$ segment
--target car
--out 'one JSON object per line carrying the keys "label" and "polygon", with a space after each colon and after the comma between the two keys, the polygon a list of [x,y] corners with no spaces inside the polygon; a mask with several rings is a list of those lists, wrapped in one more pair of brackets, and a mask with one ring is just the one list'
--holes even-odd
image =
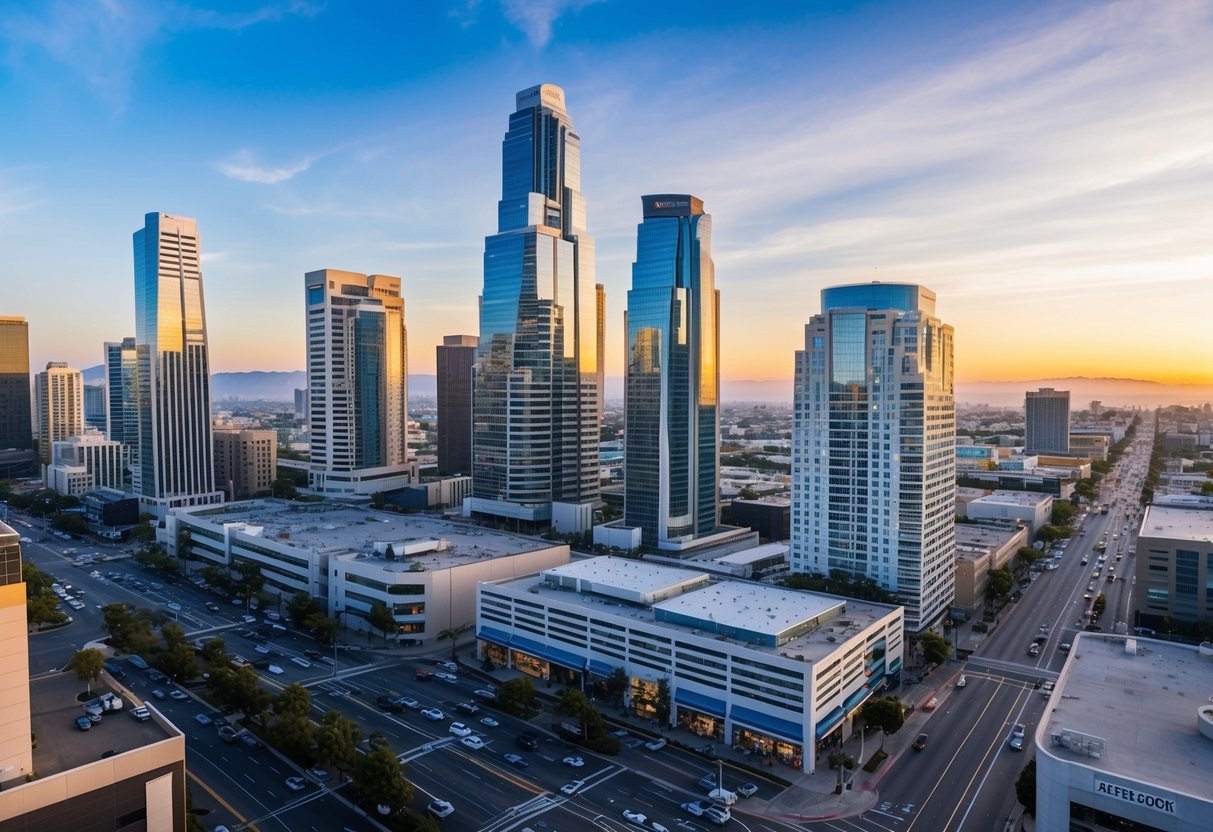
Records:
{"label": "car", "polygon": [[454,722],[449,727],[449,733],[459,737],[466,737],[472,734],[472,729],[463,723],[459,722]]}
{"label": "car", "polygon": [[1024,742],[1024,737],[1021,735],[1016,735],[1012,734],[1008,739],[1008,746],[1013,750],[1017,751],[1022,750]]}
{"label": "car", "polygon": [[484,748],[487,744],[478,736],[465,736],[460,741],[463,745],[471,749],[476,750]]}
{"label": "car", "polygon": [[218,730],[219,738],[225,742],[234,742],[238,736],[237,730],[230,725],[224,724]]}
{"label": "car", "polygon": [[924,732],[919,734],[912,743],[912,748],[915,750],[920,751],[924,749],[927,743],[928,738],[928,734]]}
{"label": "car", "polygon": [[428,719],[434,721],[440,721],[444,719],[444,715],[442,711],[436,708],[429,708],[421,711],[422,715]]}
{"label": "car", "polygon": [[275,622],[279,621],[281,618],[281,614],[273,610],[269,610],[265,612],[266,619]]}
{"label": "car", "polygon": [[274,664],[269,664],[267,668],[266,668],[269,673],[276,675],[280,675],[284,672],[283,668],[278,665]]}
{"label": "car", "polygon": [[403,712],[403,708],[397,698],[386,695],[382,695],[376,698],[375,703],[380,710],[397,713]]}
{"label": "car", "polygon": [[470,702],[465,702],[457,705],[456,709],[461,712],[473,715],[480,711],[480,706]]}
{"label": "car", "polygon": [[266,644],[257,644],[254,648],[255,651],[261,654],[268,654],[271,652],[271,648]]}
{"label": "car", "polygon": [[255,618],[257,617],[247,614],[241,616],[242,622],[248,624],[256,623],[257,619]]}
{"label": "car", "polygon": [[473,691],[473,695],[487,701],[492,701],[496,699],[496,692],[488,689],[478,689]]}
{"label": "car", "polygon": [[585,763],[584,759],[579,756],[567,756],[562,761],[565,766],[577,768],[583,767]]}
{"label": "car", "polygon": [[295,656],[290,659],[291,662],[302,668],[311,668],[311,662],[304,658],[299,656]]}
{"label": "car", "polygon": [[318,650],[312,649],[305,649],[303,652],[306,657],[313,660],[318,660],[321,658],[321,654]]}
{"label": "car", "polygon": [[454,683],[458,682],[458,677],[453,674],[445,672],[439,672],[434,674],[434,677],[450,683]]}
{"label": "car", "polygon": [[712,772],[702,776],[697,783],[700,789],[711,790],[718,787],[717,774]]}
{"label": "car", "polygon": [[454,806],[449,802],[441,799],[437,799],[427,804],[427,812],[433,816],[440,819],[448,817],[454,812]]}
{"label": "car", "polygon": [[1092,581],[1092,583],[1089,583],[1087,590],[1089,592],[1094,592],[1095,590],[1095,585]]}
{"label": "car", "polygon": [[238,740],[251,749],[257,749],[262,747],[262,744],[256,736],[250,732],[246,732],[239,735]]}
{"label": "car", "polygon": [[529,762],[522,755],[515,753],[505,754],[503,758],[509,764],[519,768],[525,768],[529,766]]}
{"label": "car", "polygon": [[731,819],[731,813],[727,808],[718,806],[712,806],[705,810],[703,816],[716,825],[723,825]]}
{"label": "car", "polygon": [[584,780],[575,780],[563,785],[560,789],[561,793],[570,796],[574,795],[578,791],[584,786]]}
{"label": "car", "polygon": [[480,723],[488,727],[498,727],[500,723],[492,717],[487,716],[480,719]]}
{"label": "car", "polygon": [[620,738],[626,738],[630,736],[630,732],[626,729],[620,728],[610,731],[610,735]]}
{"label": "car", "polygon": [[302,791],[306,786],[306,782],[304,778],[299,776],[294,776],[286,778],[285,783],[288,788],[293,791]]}
{"label": "car", "polygon": [[516,735],[515,742],[518,747],[524,750],[537,751],[539,747],[538,736],[532,732],[527,731]]}
{"label": "car", "polygon": [[133,718],[139,721],[146,721],[151,718],[151,714],[147,707],[143,706],[139,706],[129,710],[129,712]]}
{"label": "car", "polygon": [[645,748],[650,751],[658,751],[666,746],[667,742],[666,738],[657,738],[659,739],[652,740],[645,743]]}
{"label": "car", "polygon": [[236,606],[243,606],[244,600],[238,597],[235,597],[230,600],[231,605]]}
{"label": "car", "polygon": [[756,784],[748,782],[736,788],[735,791],[743,797],[748,798],[752,797],[758,790],[758,786]]}
{"label": "car", "polygon": [[93,723],[88,716],[82,716],[75,719],[75,724],[79,731],[87,731],[91,729]]}
{"label": "car", "polygon": [[205,603],[205,607],[208,611],[213,612],[219,612],[219,606],[213,602],[209,601]]}
{"label": "car", "polygon": [[156,688],[151,692],[153,697],[159,700],[165,699],[167,695],[163,689]]}
{"label": "car", "polygon": [[967,676],[961,675],[956,683],[956,688],[964,688],[967,684]]}
{"label": "car", "polygon": [[698,817],[702,816],[703,814],[710,805],[705,803],[704,801],[693,801],[681,804],[681,808],[693,816]]}
{"label": "car", "polygon": [[411,710],[419,710],[421,706],[419,701],[410,697],[401,697],[396,701],[400,704]]}
{"label": "car", "polygon": [[624,819],[633,823],[643,826],[647,820],[647,816],[642,813],[625,809],[622,813]]}
{"label": "car", "polygon": [[182,608],[180,604],[175,602],[170,602],[167,606],[168,609],[175,612],[180,612]]}
{"label": "car", "polygon": [[171,699],[178,701],[188,700],[189,696],[185,692],[179,689],[174,689],[168,694]]}
{"label": "car", "polygon": [[194,718],[197,723],[204,726],[209,726],[213,724],[212,718],[208,714],[202,713],[198,713]]}
{"label": "car", "polygon": [[90,721],[92,723],[98,723],[102,721],[102,714],[100,710],[90,710],[84,714]]}
{"label": "car", "polygon": [[1066,653],[1070,652],[1071,646],[1071,642],[1064,642],[1059,645],[1059,651],[1062,653]]}
{"label": "car", "polygon": [[330,775],[325,769],[319,766],[314,766],[307,769],[306,774],[319,782],[323,782],[329,779]]}

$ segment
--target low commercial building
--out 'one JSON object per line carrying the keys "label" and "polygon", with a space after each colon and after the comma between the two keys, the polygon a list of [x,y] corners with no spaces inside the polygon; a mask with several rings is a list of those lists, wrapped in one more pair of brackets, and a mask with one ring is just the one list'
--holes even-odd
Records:
{"label": "low commercial building", "polygon": [[569,562],[570,551],[567,545],[447,521],[424,515],[403,515],[332,503],[296,503],[278,500],[258,500],[172,512],[166,519],[164,542],[173,556],[187,545],[191,561],[233,567],[242,562],[256,563],[265,579],[264,591],[280,606],[300,591],[320,600],[331,617],[356,630],[369,630],[369,611],[376,601],[384,603],[394,615],[397,629],[386,637],[404,643],[435,642],[444,631],[471,628],[475,618],[475,589],[477,582],[522,575]]}
{"label": "low commercial building", "polygon": [[734,580],[717,580],[703,571],[606,556],[578,561],[521,578],[480,584],[477,599],[477,634],[481,656],[537,677],[593,687],[620,669],[628,676],[627,708],[650,719],[668,690],[669,724],[729,744],[742,751],[812,773],[825,740],[838,730],[849,736],[852,719],[864,702],[897,676],[903,661],[903,608]]}
{"label": "low commercial building", "polygon": [[971,615],[985,596],[990,572],[1008,566],[1021,547],[1030,545],[1031,537],[1027,525],[957,523],[955,528],[956,548],[954,609],[965,616]]}
{"label": "low commercial building", "polygon": [[1094,460],[1106,460],[1108,456],[1111,440],[1109,436],[1104,434],[1084,434],[1070,433],[1070,446],[1071,454],[1083,458]]}
{"label": "low commercial building", "polygon": [[1145,832],[1207,832],[1213,813],[1213,791],[1208,774],[1213,768],[1213,708],[1207,696],[1213,688],[1213,650],[1157,641],[1083,632],[1076,638],[1036,732],[1036,828],[1043,830],[1141,830]]}
{"label": "low commercial building", "polygon": [[1052,510],[1053,498],[1049,495],[1019,491],[997,490],[987,495],[971,501],[967,504],[966,511],[969,518],[977,520],[999,520],[1027,524],[1033,535],[1049,522]]}
{"label": "low commercial building", "polygon": [[983,444],[957,444],[956,449],[956,467],[958,471],[965,470],[991,470],[997,467],[999,458],[999,448],[993,445]]}
{"label": "low commercial building", "polygon": [[1046,473],[1039,470],[1018,472],[1014,471],[988,471],[973,470],[958,472],[957,482],[968,487],[988,487],[994,489],[1020,491],[1048,494],[1057,499],[1069,499],[1074,493],[1075,485],[1074,480],[1063,473]]}
{"label": "low commercial building", "polygon": [[1169,505],[1152,504],[1146,508],[1138,535],[1135,565],[1136,591],[1133,596],[1136,606],[1137,624],[1156,628],[1166,618],[1184,622],[1213,621],[1213,503],[1195,499],[1172,498]]}

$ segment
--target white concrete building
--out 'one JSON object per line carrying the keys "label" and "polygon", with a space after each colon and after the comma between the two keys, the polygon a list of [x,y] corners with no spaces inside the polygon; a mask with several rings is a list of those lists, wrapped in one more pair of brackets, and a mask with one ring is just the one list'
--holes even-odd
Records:
{"label": "white concrete building", "polygon": [[99,488],[123,489],[126,450],[120,442],[109,440],[96,432],[53,442],[53,464],[47,468],[47,485],[59,493],[76,497]]}
{"label": "white concrete building", "polygon": [[1050,521],[1052,509],[1053,497],[1047,494],[1004,490],[997,490],[987,495],[968,502],[966,508],[966,515],[972,520],[1000,520],[1017,522],[1027,524],[1034,535]]}
{"label": "white concrete building", "polygon": [[595,685],[620,667],[629,677],[628,707],[641,716],[654,717],[663,680],[669,690],[670,724],[809,772],[814,771],[821,741],[836,730],[849,731],[851,717],[899,671],[903,658],[903,617],[901,608],[735,580],[718,581],[705,572],[606,556],[586,559],[520,578],[479,584],[476,627],[482,656],[540,678]]}
{"label": "white concrete building", "polygon": [[1134,599],[1137,624],[1157,628],[1166,617],[1189,623],[1201,620],[1213,621],[1213,500],[1171,498],[1166,505],[1153,504],[1146,507],[1137,538]]}
{"label": "white concrete building", "polygon": [[1071,652],[1051,695],[1044,719],[1036,729],[1036,828],[1042,830],[1079,830],[1085,832],[1131,829],[1147,832],[1208,832],[1213,821],[1213,710],[1209,695],[1213,688],[1213,647],[1205,644],[1198,648],[1165,642],[1083,632],[1074,640]]}

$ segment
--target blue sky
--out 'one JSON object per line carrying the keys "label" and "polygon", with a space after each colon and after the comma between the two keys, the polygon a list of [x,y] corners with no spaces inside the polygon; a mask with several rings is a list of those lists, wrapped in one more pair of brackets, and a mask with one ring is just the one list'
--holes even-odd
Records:
{"label": "blue sky", "polygon": [[727,378],[786,378],[825,285],[874,279],[922,282],[939,293],[939,315],[956,327],[958,376],[965,380],[1096,374],[1213,383],[1213,3],[1203,0],[1114,3],[669,3],[484,0],[456,3],[204,3],[75,0],[8,4],[0,23],[0,251],[0,312],[30,319],[32,363],[63,359],[83,368],[101,362],[101,343],[134,333],[130,234],[156,209],[199,219],[213,365],[216,370],[295,369],[303,366],[302,274],[325,266],[404,277],[413,372],[431,372],[442,334],[475,333],[483,238],[493,232],[500,185],[500,144],[517,90],[545,81],[563,86],[583,146],[583,188],[598,249],[597,274],[608,290],[608,373],[622,372],[622,317],[642,193],[693,192],[714,216],[714,251],[722,300],[722,374]]}

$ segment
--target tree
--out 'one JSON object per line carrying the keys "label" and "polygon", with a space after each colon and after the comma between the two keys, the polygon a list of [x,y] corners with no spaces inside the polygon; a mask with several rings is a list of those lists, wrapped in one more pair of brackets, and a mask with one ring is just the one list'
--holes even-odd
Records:
{"label": "tree", "polygon": [[1036,803],[1036,784],[1035,759],[1028,762],[1021,772],[1016,782],[1016,795],[1018,800],[1024,807],[1027,814],[1035,817]]}
{"label": "tree", "polygon": [[1106,597],[1101,593],[1096,596],[1092,606],[1092,611],[1095,618],[1098,618],[1102,616],[1106,609]]}
{"label": "tree", "polygon": [[570,688],[565,691],[558,700],[554,708],[555,713],[573,717],[579,723],[582,743],[593,750],[610,754],[617,753],[621,747],[619,740],[608,732],[600,711],[588,699],[581,690]]}
{"label": "tree", "polygon": [[317,614],[323,614],[323,610],[318,602],[305,592],[298,592],[293,595],[288,602],[286,608],[287,616],[298,629],[305,629],[310,618]]}
{"label": "tree", "polygon": [[37,625],[42,624],[58,624],[67,620],[67,615],[56,608],[60,601],[49,588],[42,588],[27,598],[27,621],[31,624]]}
{"label": "tree", "polygon": [[881,733],[881,751],[886,736],[899,730],[904,723],[905,709],[901,702],[894,697],[887,697],[876,699],[869,699],[861,710],[861,716],[866,726],[879,729]]}
{"label": "tree", "polygon": [[987,594],[991,599],[995,598],[1004,597],[1010,592],[1015,583],[1015,579],[1013,573],[1005,567],[999,569],[991,570],[988,576]]}
{"label": "tree", "polygon": [[659,723],[664,726],[669,724],[671,712],[671,692],[668,678],[664,677],[658,680],[657,695],[657,700],[655,704],[655,716]]}
{"label": "tree", "polygon": [[305,621],[306,629],[312,633],[319,643],[326,644],[332,644],[340,630],[340,624],[337,619],[321,614],[314,614]]}
{"label": "tree", "polygon": [[611,702],[617,704],[621,704],[630,684],[630,678],[624,669],[620,667],[614,667],[605,682],[605,688]]}
{"label": "tree", "polygon": [[282,691],[274,701],[273,708],[276,718],[272,731],[272,736],[279,749],[293,759],[306,764],[313,760],[313,746],[315,739],[315,727],[309,720],[311,694],[298,683],[292,683]]}
{"label": "tree", "polygon": [[126,649],[140,624],[133,614],[131,606],[123,602],[114,602],[102,608],[103,617],[106,629],[110,634],[112,645],[120,649]]}
{"label": "tree", "polygon": [[298,491],[296,487],[289,479],[278,478],[271,481],[271,495],[276,498],[292,500],[298,498]]}
{"label": "tree", "polygon": [[200,570],[200,574],[204,581],[211,586],[224,592],[228,591],[232,583],[231,577],[228,572],[224,567],[216,565],[207,565]]}
{"label": "tree", "polygon": [[212,670],[229,666],[232,658],[226,649],[225,641],[219,637],[213,637],[205,641],[200,652],[200,658],[204,665]]}
{"label": "tree", "polygon": [[1067,502],[1059,500],[1054,500],[1052,510],[1051,523],[1056,526],[1069,526],[1071,521],[1076,514],[1076,510],[1073,505]]}
{"label": "tree", "polygon": [[1030,546],[1024,546],[1017,549],[1017,558],[1024,563],[1030,565],[1044,556],[1042,551]]}
{"label": "tree", "polygon": [[452,660],[456,657],[457,641],[462,634],[472,629],[472,625],[469,622],[449,629],[445,629],[439,632],[437,637],[439,641],[446,640],[451,640],[451,652]]}
{"label": "tree", "polygon": [[507,680],[501,684],[498,690],[496,700],[498,707],[509,714],[523,718],[528,718],[539,710],[537,697],[532,680],[526,676]]}
{"label": "tree", "polygon": [[316,733],[317,751],[321,761],[335,769],[340,778],[353,771],[358,755],[357,744],[362,740],[362,731],[358,724],[335,709],[331,709],[326,712]]}
{"label": "tree", "polygon": [[183,564],[187,564],[190,559],[192,552],[192,538],[191,533],[188,528],[182,528],[179,532],[177,538],[177,549],[178,557]]}
{"label": "tree", "polygon": [[53,517],[51,523],[52,528],[71,534],[84,535],[90,532],[86,518],[82,514],[75,512],[58,512]]}
{"label": "tree", "polygon": [[161,637],[163,641],[163,647],[157,651],[156,660],[160,668],[170,677],[179,681],[192,678],[198,675],[198,668],[195,651],[180,625],[175,623],[167,623],[161,629]]}
{"label": "tree", "polygon": [[374,602],[371,607],[368,617],[368,622],[373,630],[378,630],[383,634],[385,647],[388,641],[388,634],[397,630],[397,625],[394,615],[388,607],[381,602]]}
{"label": "tree", "polygon": [[259,594],[264,586],[265,580],[259,564],[249,560],[241,560],[236,563],[237,578],[234,583],[236,593],[244,602],[246,610],[251,599]]}
{"label": "tree", "polygon": [[834,793],[842,793],[845,771],[855,768],[855,759],[845,752],[840,749],[831,753],[828,758],[830,768],[838,770],[838,782]]}
{"label": "tree", "polygon": [[406,807],[413,800],[413,787],[404,777],[402,766],[391,748],[386,746],[379,746],[366,755],[361,755],[356,758],[354,768],[354,786],[368,803],[387,806],[394,813]]}
{"label": "tree", "polygon": [[392,562],[396,560],[396,556],[395,551],[393,545],[389,543],[386,548],[384,552],[384,559],[387,561]]}
{"label": "tree", "polygon": [[1051,524],[1046,524],[1038,534],[1039,539],[1046,542],[1051,542],[1063,538],[1072,537],[1073,531],[1069,526],[1058,526]]}
{"label": "tree", "polygon": [[952,645],[940,635],[931,631],[926,631],[921,638],[924,658],[929,663],[937,665],[943,664],[951,653]]}
{"label": "tree", "polygon": [[105,656],[101,651],[95,648],[85,648],[76,652],[66,664],[65,669],[74,671],[80,680],[88,683],[88,692],[91,696],[91,686],[99,678],[104,666]]}

